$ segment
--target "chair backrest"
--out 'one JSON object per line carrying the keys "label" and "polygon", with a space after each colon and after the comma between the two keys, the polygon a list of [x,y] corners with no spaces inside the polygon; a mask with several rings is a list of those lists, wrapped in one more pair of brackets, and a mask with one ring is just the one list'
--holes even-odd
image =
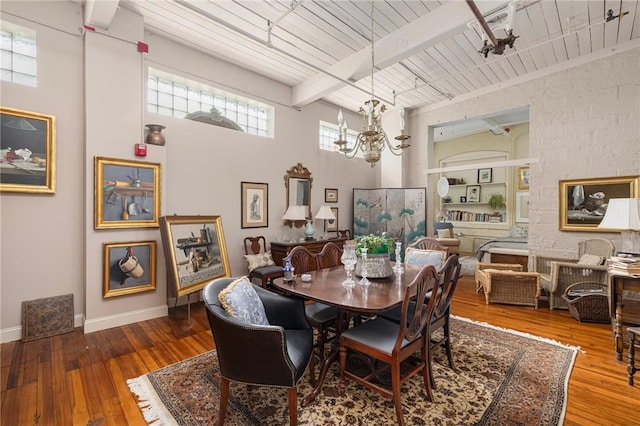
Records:
{"label": "chair backrest", "polygon": [[423,250],[438,250],[446,252],[448,255],[449,249],[440,243],[433,237],[423,237],[418,240],[407,246]]}
{"label": "chair backrest", "polygon": [[[406,288],[401,309],[399,333],[394,346],[393,353],[397,353],[402,346],[403,340],[411,342],[424,336],[423,332],[428,324],[435,306],[434,300],[425,298],[428,293],[435,294],[437,292],[440,281],[435,267],[431,265],[425,265],[419,272],[410,284]],[[411,304],[416,307],[410,308]]]}
{"label": "chair backrest", "polygon": [[289,253],[285,259],[289,258],[294,268],[294,274],[300,274],[312,271],[319,269],[317,255],[309,251],[306,247],[302,246],[295,246]]}
{"label": "chair backrest", "polygon": [[405,251],[404,262],[408,265],[412,265],[421,267],[427,265],[432,265],[438,269],[439,269],[443,266],[448,255],[447,250],[438,250],[420,249],[412,247],[408,247]]}
{"label": "chair backrest", "polygon": [[346,230],[336,230],[338,238],[342,238],[351,239],[351,231],[348,229],[344,229]]}
{"label": "chair backrest", "polygon": [[610,240],[598,238],[584,240],[579,242],[578,247],[578,258],[582,257],[583,254],[589,254],[599,256],[606,258],[613,256],[615,252],[615,246]]}
{"label": "chair backrest", "polygon": [[438,291],[433,293],[431,297],[434,301],[435,305],[432,315],[431,324],[434,328],[438,328],[445,320],[449,315],[451,301],[456,288],[460,273],[461,265],[457,256],[450,256],[442,267],[438,272],[440,275],[440,283]]}
{"label": "chair backrest", "polygon": [[244,249],[246,255],[253,254],[259,254],[267,251],[266,246],[266,241],[264,236],[258,236],[256,237],[246,237],[244,240]]}
{"label": "chair backrest", "polygon": [[328,268],[337,266],[341,265],[341,258],[343,251],[339,246],[332,242],[327,242],[323,247],[321,251],[317,255],[318,269]]}
{"label": "chair backrest", "polygon": [[449,239],[454,237],[453,230],[453,224],[449,222],[434,222],[434,236],[438,238],[439,230],[448,230],[448,235]]}

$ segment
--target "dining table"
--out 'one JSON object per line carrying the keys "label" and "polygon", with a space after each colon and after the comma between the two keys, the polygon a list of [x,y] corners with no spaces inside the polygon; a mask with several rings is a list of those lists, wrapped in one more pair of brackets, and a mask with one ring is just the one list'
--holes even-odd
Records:
{"label": "dining table", "polygon": [[344,320],[350,314],[372,316],[392,308],[401,304],[407,287],[414,279],[420,270],[418,266],[403,265],[402,273],[395,272],[391,276],[384,278],[369,278],[370,284],[365,286],[358,283],[356,276],[356,285],[352,287],[346,287],[342,284],[346,277],[345,269],[341,266],[312,271],[308,273],[312,279],[303,281],[300,275],[295,276],[292,281],[286,281],[281,277],[273,279],[273,284],[277,289],[289,295],[298,297],[332,306],[338,309],[338,320],[336,324],[336,338],[329,354],[323,359],[317,382],[311,393],[303,398],[302,407],[306,406],[315,400],[323,385],[328,370],[333,362],[338,360],[339,351],[338,342]]}

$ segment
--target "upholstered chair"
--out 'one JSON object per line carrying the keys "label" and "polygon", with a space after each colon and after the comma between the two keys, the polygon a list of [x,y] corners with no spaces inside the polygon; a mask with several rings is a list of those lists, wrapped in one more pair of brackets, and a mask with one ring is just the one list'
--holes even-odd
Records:
{"label": "upholstered chair", "polygon": [[[288,389],[288,400],[290,424],[297,425],[297,400],[296,385],[306,369],[311,355],[313,340],[313,332],[306,318],[304,307],[304,302],[300,299],[282,296],[245,281],[250,288],[254,290],[263,306],[267,324],[255,324],[228,313],[219,296],[236,278],[219,278],[208,283],[204,288],[202,294],[217,353],[221,378],[221,393],[218,425],[223,425],[228,399],[230,381],[248,384]],[[241,302],[234,306],[237,311],[242,309]]]}
{"label": "upholstered chair", "polygon": [[457,254],[459,255],[460,249],[460,240],[457,238],[455,236],[453,224],[449,222],[434,222],[434,236],[438,242],[447,248],[450,255]]}
{"label": "upholstered chair", "polygon": [[250,280],[256,278],[260,280],[263,288],[266,288],[273,278],[283,277],[283,270],[281,265],[275,265],[270,252],[266,248],[266,239],[262,236],[256,237],[248,237],[244,239],[245,260],[247,261],[248,271]]}

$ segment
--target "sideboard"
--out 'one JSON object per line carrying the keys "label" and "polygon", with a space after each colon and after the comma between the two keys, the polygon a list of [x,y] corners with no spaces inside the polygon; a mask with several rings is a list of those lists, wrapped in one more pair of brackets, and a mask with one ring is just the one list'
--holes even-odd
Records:
{"label": "sideboard", "polygon": [[305,247],[306,249],[315,254],[319,253],[327,242],[332,242],[342,249],[346,238],[333,238],[335,239],[319,240],[314,240],[299,242],[271,242],[270,245],[272,257],[276,265],[283,266],[283,260],[293,248],[300,245]]}

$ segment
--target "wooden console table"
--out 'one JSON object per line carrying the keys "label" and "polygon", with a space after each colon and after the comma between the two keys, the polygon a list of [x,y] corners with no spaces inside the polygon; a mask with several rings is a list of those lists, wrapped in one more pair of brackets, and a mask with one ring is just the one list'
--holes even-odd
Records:
{"label": "wooden console table", "polygon": [[276,265],[283,266],[283,260],[294,247],[299,246],[303,246],[311,252],[315,254],[319,253],[327,242],[332,242],[342,249],[346,238],[334,238],[336,239],[320,240],[313,240],[301,242],[271,242],[270,245],[272,257]]}
{"label": "wooden console table", "polygon": [[609,270],[608,274],[609,284],[609,305],[611,317],[615,335],[615,344],[616,356],[618,360],[622,360],[622,356],[624,348],[623,326],[640,326],[640,298],[631,299],[629,298],[623,298],[623,291],[633,292],[635,297],[640,295],[640,277],[622,274]]}

